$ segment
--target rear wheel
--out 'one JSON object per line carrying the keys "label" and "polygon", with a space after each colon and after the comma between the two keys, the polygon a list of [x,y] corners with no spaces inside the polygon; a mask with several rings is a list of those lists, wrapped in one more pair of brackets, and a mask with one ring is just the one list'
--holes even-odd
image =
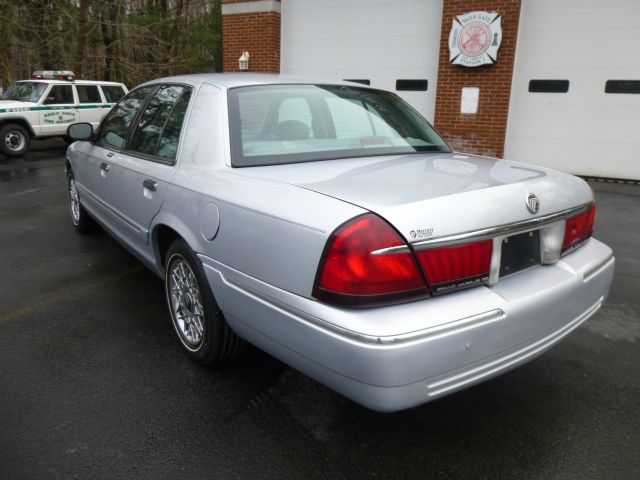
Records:
{"label": "rear wheel", "polygon": [[201,263],[193,251],[181,238],[173,242],[168,250],[165,271],[165,291],[172,322],[180,341],[191,359],[198,363],[209,364],[226,360],[240,351],[244,343],[231,329],[226,322],[211,291]]}
{"label": "rear wheel", "polygon": [[67,173],[68,198],[70,213],[72,221],[77,230],[82,233],[88,233],[94,231],[96,227],[96,223],[89,215],[81,204],[80,202],[77,184],[72,172]]}
{"label": "rear wheel", "polygon": [[16,124],[8,124],[1,128],[0,129],[0,151],[5,155],[13,157],[23,155],[29,150],[31,142],[30,136],[26,129],[20,125]]}

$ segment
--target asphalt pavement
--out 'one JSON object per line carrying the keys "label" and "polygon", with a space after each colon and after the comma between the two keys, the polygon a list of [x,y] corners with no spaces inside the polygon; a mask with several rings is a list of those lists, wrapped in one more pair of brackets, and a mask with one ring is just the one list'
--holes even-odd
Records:
{"label": "asphalt pavement", "polygon": [[77,235],[68,216],[64,175],[64,143],[48,141],[22,159],[0,158],[0,479],[238,479],[402,478],[469,479],[640,479],[640,186],[593,183],[599,202],[595,236],[613,247],[617,260],[616,276],[608,302],[592,319],[545,355],[499,378],[420,407],[393,414],[378,414],[359,406],[252,347],[234,361],[215,367],[196,366],[182,353],[166,310],[161,282],[106,233]]}

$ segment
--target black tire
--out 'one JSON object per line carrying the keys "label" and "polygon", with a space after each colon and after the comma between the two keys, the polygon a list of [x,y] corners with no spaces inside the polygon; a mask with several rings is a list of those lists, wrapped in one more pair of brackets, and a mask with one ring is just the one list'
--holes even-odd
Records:
{"label": "black tire", "polygon": [[205,275],[201,262],[183,239],[177,239],[172,243],[167,252],[165,264],[165,294],[172,322],[177,335],[188,356],[194,361],[201,364],[212,364],[227,360],[241,351],[245,342],[231,330],[218,306]]}
{"label": "black tire", "polygon": [[80,201],[79,195],[73,174],[70,170],[67,174],[67,189],[70,215],[72,222],[78,232],[83,233],[89,233],[95,231],[97,227],[95,220],[90,216],[82,205]]}
{"label": "black tire", "polygon": [[8,124],[0,128],[0,152],[7,156],[12,157],[22,156],[30,149],[31,143],[31,137],[25,128],[18,124]]}

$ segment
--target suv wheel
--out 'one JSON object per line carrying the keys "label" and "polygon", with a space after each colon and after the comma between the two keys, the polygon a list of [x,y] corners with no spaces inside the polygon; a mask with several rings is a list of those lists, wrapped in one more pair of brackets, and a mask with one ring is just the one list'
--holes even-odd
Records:
{"label": "suv wheel", "polygon": [[25,128],[17,124],[8,124],[0,129],[0,151],[4,154],[11,157],[20,156],[26,153],[30,149],[31,138]]}

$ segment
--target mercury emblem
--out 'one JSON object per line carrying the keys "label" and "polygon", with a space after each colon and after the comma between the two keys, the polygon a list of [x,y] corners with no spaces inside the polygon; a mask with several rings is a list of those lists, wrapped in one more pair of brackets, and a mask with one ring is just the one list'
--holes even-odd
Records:
{"label": "mercury emblem", "polygon": [[526,205],[528,210],[531,214],[535,214],[539,211],[540,203],[539,199],[538,198],[535,194],[531,193],[529,193],[526,198]]}

